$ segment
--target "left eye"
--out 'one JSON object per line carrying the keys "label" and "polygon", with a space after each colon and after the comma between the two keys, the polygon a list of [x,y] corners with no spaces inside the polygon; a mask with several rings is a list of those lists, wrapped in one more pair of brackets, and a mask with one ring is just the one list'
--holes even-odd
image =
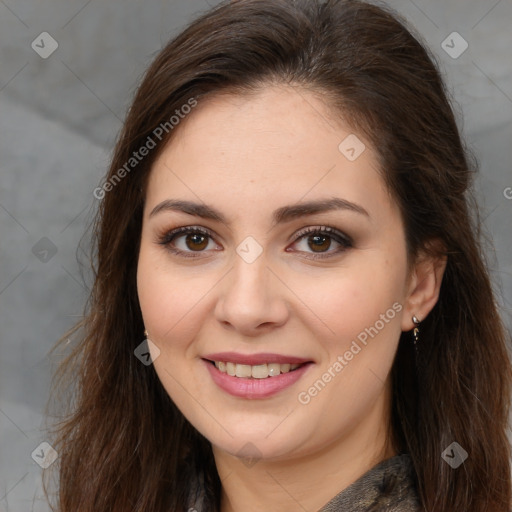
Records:
{"label": "left eye", "polygon": [[[301,252],[311,252],[315,255],[324,255],[329,256],[335,253],[341,252],[352,246],[351,240],[345,235],[332,228],[326,227],[319,227],[317,228],[309,228],[299,233],[297,240],[294,244]],[[334,244],[334,250],[328,250],[333,248],[333,242]]]}

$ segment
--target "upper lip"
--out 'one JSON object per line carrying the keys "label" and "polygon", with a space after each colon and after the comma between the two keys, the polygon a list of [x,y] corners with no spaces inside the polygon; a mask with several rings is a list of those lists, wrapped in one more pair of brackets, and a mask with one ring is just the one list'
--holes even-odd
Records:
{"label": "upper lip", "polygon": [[275,363],[284,364],[288,363],[293,364],[300,364],[309,362],[313,362],[309,359],[272,353],[242,354],[234,352],[221,352],[206,355],[202,358],[212,361],[229,362],[240,364],[250,365],[253,366],[268,363]]}

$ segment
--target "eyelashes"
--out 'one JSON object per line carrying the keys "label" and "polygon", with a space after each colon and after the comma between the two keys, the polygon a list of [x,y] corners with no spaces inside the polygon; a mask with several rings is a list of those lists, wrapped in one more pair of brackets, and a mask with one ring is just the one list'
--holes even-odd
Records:
{"label": "eyelashes", "polygon": [[[294,244],[305,241],[308,244],[310,240],[314,240],[314,246],[318,248],[328,240],[333,241],[339,246],[335,251],[317,252],[313,251],[311,254],[315,257],[319,258],[323,258],[338,254],[352,247],[353,243],[350,237],[338,230],[329,226],[318,226],[305,228],[297,233],[296,232]],[[331,244],[329,241],[327,249],[331,249]],[[316,243],[320,242],[320,246]]]}
{"label": "eyelashes", "polygon": [[[294,235],[292,245],[302,244],[302,250],[297,251],[292,249],[288,246],[284,251],[289,252],[297,252],[305,254],[306,259],[326,259],[340,254],[353,247],[353,243],[350,237],[338,230],[329,226],[312,226],[301,230]],[[212,250],[223,250],[214,240],[214,234],[209,229],[198,226],[185,226],[168,231],[158,236],[157,243],[173,254],[181,257],[190,258],[203,257],[206,250],[211,250],[210,244],[216,247]],[[333,245],[332,241],[336,247],[330,251]],[[181,244],[181,248],[176,246]],[[310,253],[307,249],[312,249]]]}
{"label": "eyelashes", "polygon": [[213,233],[208,229],[200,227],[191,226],[189,227],[181,227],[165,233],[158,238],[158,243],[163,246],[172,253],[186,257],[196,257],[201,256],[201,252],[205,252],[203,250],[199,251],[188,251],[177,248],[172,245],[175,240],[180,238],[192,236],[195,237],[192,242],[197,244],[199,239],[199,246],[203,245],[205,240],[213,241]]}

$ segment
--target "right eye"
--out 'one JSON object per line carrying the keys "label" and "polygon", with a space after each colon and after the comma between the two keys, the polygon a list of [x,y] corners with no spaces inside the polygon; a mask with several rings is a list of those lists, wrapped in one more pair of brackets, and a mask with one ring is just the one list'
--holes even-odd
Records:
{"label": "right eye", "polygon": [[164,246],[172,253],[179,256],[188,257],[198,257],[201,253],[206,252],[211,243],[215,247],[210,247],[211,250],[215,250],[216,245],[213,240],[212,233],[205,228],[192,226],[178,228],[165,233],[159,237],[158,243]]}

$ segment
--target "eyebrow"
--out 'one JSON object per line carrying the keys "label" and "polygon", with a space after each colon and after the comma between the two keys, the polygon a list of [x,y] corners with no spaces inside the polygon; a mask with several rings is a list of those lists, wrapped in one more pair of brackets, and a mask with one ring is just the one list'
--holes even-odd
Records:
{"label": "eyebrow", "polygon": [[[354,212],[365,216],[370,217],[369,213],[360,205],[344,199],[333,197],[335,198],[322,199],[294,204],[278,208],[272,213],[273,225],[288,222],[300,217],[337,210],[342,210]],[[191,215],[220,222],[228,225],[229,223],[225,216],[213,207],[207,205],[185,200],[176,200],[168,199],[163,201],[153,208],[149,215],[150,218],[162,212],[173,211],[179,211]]]}

